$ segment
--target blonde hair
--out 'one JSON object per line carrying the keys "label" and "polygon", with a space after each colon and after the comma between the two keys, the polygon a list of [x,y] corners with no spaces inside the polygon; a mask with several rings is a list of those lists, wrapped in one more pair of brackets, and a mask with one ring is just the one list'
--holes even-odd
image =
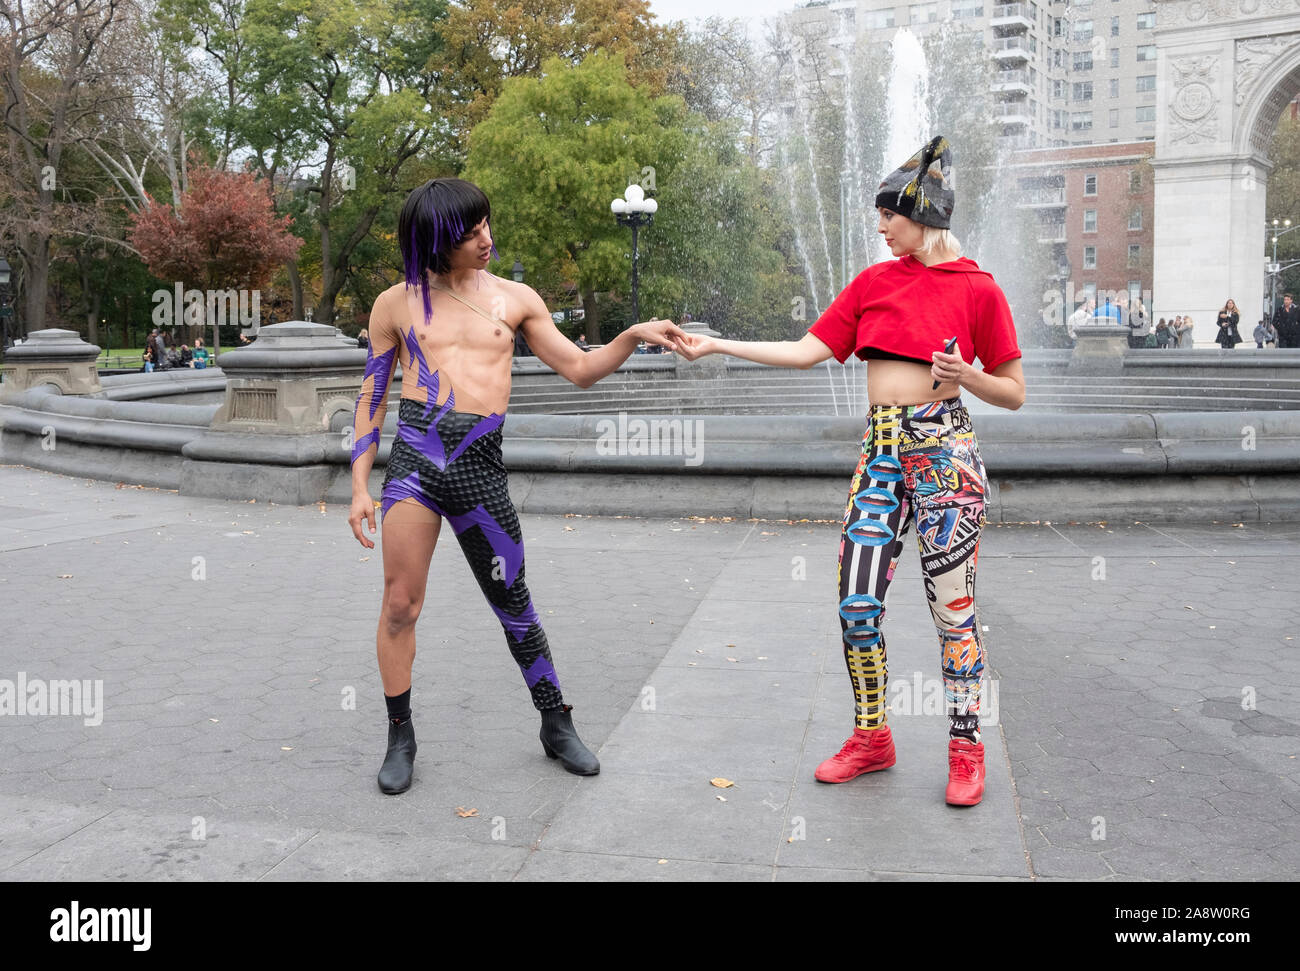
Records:
{"label": "blonde hair", "polygon": [[949,251],[954,259],[961,256],[962,250],[960,241],[950,230],[923,225],[923,242],[916,252],[928,255],[936,251]]}

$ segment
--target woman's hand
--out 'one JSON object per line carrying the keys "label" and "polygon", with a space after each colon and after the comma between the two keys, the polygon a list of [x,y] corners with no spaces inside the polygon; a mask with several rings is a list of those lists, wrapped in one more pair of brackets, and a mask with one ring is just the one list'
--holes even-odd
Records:
{"label": "woman's hand", "polygon": [[371,534],[376,531],[376,517],[374,503],[368,492],[364,490],[353,494],[348,521],[352,528],[355,536],[365,549],[374,549],[375,543],[364,535],[361,529],[362,520],[368,520]]}
{"label": "woman's hand", "polygon": [[939,351],[933,352],[932,356],[933,362],[931,373],[933,378],[942,385],[955,382],[961,386],[971,372],[971,366],[964,361],[960,354],[960,346],[955,344],[954,353],[950,354]]}
{"label": "woman's hand", "polygon": [[636,336],[639,341],[645,341],[652,344],[658,344],[671,349],[675,349],[675,342],[687,334],[670,320],[661,320],[653,317],[651,320],[633,325],[627,330]]}
{"label": "woman's hand", "polygon": [[684,334],[674,340],[675,351],[688,361],[694,361],[703,356],[717,352],[717,345],[713,338],[705,335]]}

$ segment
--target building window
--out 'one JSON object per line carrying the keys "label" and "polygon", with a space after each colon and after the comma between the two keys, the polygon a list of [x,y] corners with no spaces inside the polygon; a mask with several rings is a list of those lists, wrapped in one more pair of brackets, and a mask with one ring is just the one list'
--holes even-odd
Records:
{"label": "building window", "polygon": [[1109,109],[1109,127],[1114,128],[1118,127],[1119,123],[1119,109]]}
{"label": "building window", "polygon": [[1140,171],[1130,171],[1129,192],[1138,192],[1142,191],[1142,176]]}
{"label": "building window", "polygon": [[1156,121],[1156,109],[1154,105],[1147,105],[1136,107],[1136,121],[1139,123],[1152,123]]}
{"label": "building window", "polygon": [[1149,45],[1141,45],[1137,47],[1137,61],[1142,62],[1155,61],[1157,58],[1156,49],[1156,45],[1151,44]]}
{"label": "building window", "polygon": [[1092,81],[1085,81],[1083,82],[1075,82],[1073,85],[1073,92],[1072,97],[1074,102],[1088,101],[1092,100]]}
{"label": "building window", "polygon": [[1084,232],[1089,233],[1095,233],[1097,230],[1097,210],[1093,209],[1088,209],[1084,211]]}
{"label": "building window", "polygon": [[1085,174],[1084,183],[1084,196],[1097,196],[1097,178],[1096,174]]}
{"label": "building window", "polygon": [[1119,62],[1120,52],[1118,48],[1112,48],[1110,51],[1110,59],[1109,63],[1112,68],[1115,68],[1119,66]]}
{"label": "building window", "polygon": [[1114,37],[1119,36],[1120,30],[1120,18],[1114,15],[1111,19],[1111,27],[1110,36]]}
{"label": "building window", "polygon": [[1119,78],[1111,78],[1109,82],[1109,92],[1111,98],[1119,98]]}
{"label": "building window", "polygon": [[1063,19],[1058,17],[1054,17],[1052,25],[1052,36],[1057,38],[1062,37],[1064,32]]}
{"label": "building window", "polygon": [[978,18],[983,16],[983,0],[953,0],[952,7],[952,16],[954,20]]}
{"label": "building window", "polygon": [[1142,230],[1142,210],[1138,208],[1130,212],[1129,226],[1129,230]]}
{"label": "building window", "polygon": [[1083,263],[1084,269],[1096,269],[1096,246],[1085,246],[1083,249]]}
{"label": "building window", "polygon": [[866,29],[877,29],[892,28],[896,26],[895,17],[895,11],[893,7],[883,10],[872,10],[866,12],[865,25]]}
{"label": "building window", "polygon": [[1076,71],[1087,71],[1092,70],[1093,66],[1092,55],[1090,50],[1086,51],[1074,52],[1073,57],[1073,69]]}
{"label": "building window", "polygon": [[1128,266],[1131,267],[1138,265],[1141,259],[1141,244],[1129,244],[1128,249]]}
{"label": "building window", "polygon": [[1091,20],[1083,20],[1075,23],[1072,35],[1072,39],[1077,42],[1087,42],[1091,40],[1093,33],[1093,24]]}
{"label": "building window", "polygon": [[1071,115],[1071,129],[1074,131],[1083,131],[1092,129],[1092,112],[1073,112]]}
{"label": "building window", "polygon": [[909,7],[909,24],[914,25],[922,23],[932,23],[937,22],[939,18],[937,1],[932,3],[916,4]]}
{"label": "building window", "polygon": [[1055,79],[1052,83],[1052,97],[1056,99],[1063,99],[1066,93],[1065,82],[1059,79]]}
{"label": "building window", "polygon": [[1065,64],[1064,51],[1060,48],[1055,48],[1053,51],[1053,66],[1059,68],[1063,68]]}
{"label": "building window", "polygon": [[1155,12],[1137,13],[1137,29],[1142,30],[1150,30],[1155,28]]}
{"label": "building window", "polygon": [[1156,75],[1153,74],[1149,75],[1141,75],[1136,78],[1136,89],[1137,93],[1152,92],[1156,91]]}

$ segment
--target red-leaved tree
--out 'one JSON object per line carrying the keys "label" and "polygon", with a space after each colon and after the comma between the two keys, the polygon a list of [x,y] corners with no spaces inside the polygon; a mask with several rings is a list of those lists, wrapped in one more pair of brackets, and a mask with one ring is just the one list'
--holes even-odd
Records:
{"label": "red-leaved tree", "polygon": [[[130,243],[139,251],[151,273],[161,279],[180,282],[184,290],[197,289],[210,292],[257,291],[268,283],[276,270],[286,262],[295,259],[303,241],[289,232],[290,215],[276,215],[264,185],[251,173],[234,173],[197,166],[190,170],[190,189],[182,195],[179,208],[153,202],[140,212],[131,214]],[[214,300],[205,299],[205,322],[213,328],[213,352],[220,350]]]}

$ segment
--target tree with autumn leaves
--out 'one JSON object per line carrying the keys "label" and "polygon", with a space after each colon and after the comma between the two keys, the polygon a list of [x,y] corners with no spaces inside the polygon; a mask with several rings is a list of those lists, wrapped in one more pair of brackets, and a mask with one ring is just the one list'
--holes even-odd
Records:
{"label": "tree with autumn leaves", "polygon": [[[282,264],[295,258],[303,241],[291,233],[292,216],[276,215],[264,184],[251,173],[230,173],[192,164],[189,175],[189,189],[181,195],[179,210],[166,203],[155,203],[130,216],[129,241],[141,255],[152,274],[162,280],[179,282],[184,290],[218,291],[261,290]],[[218,320],[208,319],[206,324],[213,327],[213,352],[220,351]],[[211,301],[204,301],[210,315],[215,308]]]}

